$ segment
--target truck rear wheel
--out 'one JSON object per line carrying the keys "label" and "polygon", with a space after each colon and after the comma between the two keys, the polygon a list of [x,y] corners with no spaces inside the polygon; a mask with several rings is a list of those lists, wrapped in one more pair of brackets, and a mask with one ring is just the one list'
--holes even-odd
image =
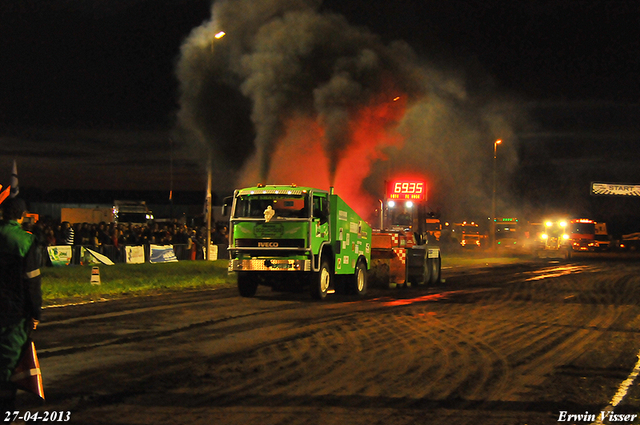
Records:
{"label": "truck rear wheel", "polygon": [[354,275],[351,277],[348,288],[348,292],[351,294],[360,295],[365,295],[367,291],[367,272],[366,265],[364,261],[359,261],[356,267]]}
{"label": "truck rear wheel", "polygon": [[327,293],[331,283],[332,277],[332,273],[329,267],[329,263],[325,260],[323,260],[319,271],[312,274],[310,291],[312,298],[320,300],[326,298]]}
{"label": "truck rear wheel", "polygon": [[423,268],[422,281],[418,284],[425,285],[430,285],[431,275],[432,274],[431,267],[431,262],[426,258],[425,257]]}
{"label": "truck rear wheel", "polygon": [[429,271],[427,255],[427,251],[424,246],[417,245],[407,249],[406,259],[407,281],[405,284],[409,283],[412,285],[425,285],[429,283]]}
{"label": "truck rear wheel", "polygon": [[434,285],[440,283],[441,279],[441,258],[439,254],[437,258],[429,259],[430,263],[429,282],[430,285]]}
{"label": "truck rear wheel", "polygon": [[258,276],[254,275],[254,276],[247,272],[238,272],[238,277],[237,284],[239,292],[242,297],[252,297],[256,294],[258,286]]}

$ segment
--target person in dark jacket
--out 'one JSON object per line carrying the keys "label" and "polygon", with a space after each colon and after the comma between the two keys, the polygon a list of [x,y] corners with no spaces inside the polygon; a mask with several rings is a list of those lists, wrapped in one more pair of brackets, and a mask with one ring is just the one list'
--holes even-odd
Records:
{"label": "person in dark jacket", "polygon": [[18,363],[21,353],[27,342],[31,330],[35,329],[41,318],[41,307],[42,301],[40,267],[40,251],[33,235],[23,230],[21,226],[26,209],[25,201],[17,198],[7,198],[0,206],[3,219],[0,223],[0,411],[5,418],[4,411],[15,411],[16,389],[10,378]]}

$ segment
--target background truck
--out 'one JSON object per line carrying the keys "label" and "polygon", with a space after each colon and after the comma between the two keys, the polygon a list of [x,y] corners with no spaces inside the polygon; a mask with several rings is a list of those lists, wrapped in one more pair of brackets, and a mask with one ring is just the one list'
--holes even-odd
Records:
{"label": "background truck", "polygon": [[485,240],[485,236],[480,233],[478,224],[474,222],[469,222],[465,221],[460,223],[454,223],[452,232],[459,243],[460,247],[468,249],[479,249]]}
{"label": "background truck", "polygon": [[595,238],[595,223],[593,220],[582,218],[572,219],[569,225],[569,238],[571,241],[573,251],[595,251],[596,247]]}
{"label": "background truck", "polygon": [[146,224],[154,218],[152,211],[148,208],[145,201],[115,200],[113,210],[114,221],[120,223]]}
{"label": "background truck", "polygon": [[237,283],[240,296],[253,297],[259,285],[265,285],[277,289],[297,289],[307,285],[313,298],[324,299],[326,295],[337,291],[363,295],[367,289],[367,274],[371,259],[371,228],[337,195],[330,191],[292,185],[260,185],[236,190],[230,203],[231,207],[230,220],[229,271],[237,274]]}
{"label": "background truck", "polygon": [[495,238],[496,248],[499,250],[505,250],[516,251],[523,247],[523,236],[519,219],[514,217],[501,217],[495,219]]}
{"label": "background truck", "polygon": [[571,240],[567,228],[569,224],[567,220],[560,219],[562,220],[546,220],[544,224],[544,232],[541,234],[542,244],[537,251],[537,258],[559,258],[570,259],[572,255],[572,249]]}

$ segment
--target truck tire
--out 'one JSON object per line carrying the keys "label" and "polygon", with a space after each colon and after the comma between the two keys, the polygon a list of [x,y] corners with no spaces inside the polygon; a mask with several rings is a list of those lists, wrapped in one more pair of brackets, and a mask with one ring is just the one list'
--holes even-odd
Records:
{"label": "truck tire", "polygon": [[333,276],[328,261],[322,259],[320,270],[317,272],[312,273],[310,292],[312,298],[319,300],[323,300],[326,296],[329,288],[331,284]]}
{"label": "truck tire", "polygon": [[423,268],[422,281],[418,283],[421,285],[430,285],[431,275],[431,262],[425,257]]}
{"label": "truck tire", "polygon": [[437,258],[430,259],[430,268],[429,285],[435,285],[441,282],[441,258],[439,254]]}
{"label": "truck tire", "polygon": [[239,294],[243,297],[251,297],[255,296],[258,286],[257,274],[252,276],[249,272],[238,272],[238,278],[237,283]]}
{"label": "truck tire", "polygon": [[429,282],[429,271],[430,273],[427,251],[423,248],[419,249],[414,246],[413,248],[407,251],[407,261],[406,265],[408,269],[408,282],[412,285],[427,285]]}
{"label": "truck tire", "polygon": [[366,294],[367,290],[367,270],[366,265],[364,261],[360,260],[357,265],[353,277],[352,275],[348,284],[348,293],[361,296]]}

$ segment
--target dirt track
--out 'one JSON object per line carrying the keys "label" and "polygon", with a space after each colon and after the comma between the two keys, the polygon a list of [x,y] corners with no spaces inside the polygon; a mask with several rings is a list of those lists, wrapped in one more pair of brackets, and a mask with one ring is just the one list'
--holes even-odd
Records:
{"label": "dirt track", "polygon": [[[568,264],[544,262],[496,268],[444,270],[445,286],[399,290],[372,290],[365,300],[336,296],[322,303],[312,302],[306,294],[281,294],[260,288],[256,299],[241,299],[233,289],[185,293],[46,310],[46,320],[36,335],[48,399],[42,410],[70,410],[73,424],[471,424],[556,424],[561,410],[573,413],[598,412],[605,407],[634,367],[640,347],[640,262],[576,262]],[[634,389],[616,411],[640,412]]]}

